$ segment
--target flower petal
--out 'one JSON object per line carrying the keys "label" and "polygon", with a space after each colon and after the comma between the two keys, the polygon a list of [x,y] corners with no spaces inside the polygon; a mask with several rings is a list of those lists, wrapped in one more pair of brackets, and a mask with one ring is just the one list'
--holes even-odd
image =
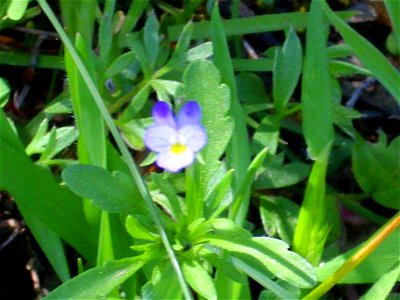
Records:
{"label": "flower petal", "polygon": [[177,117],[178,127],[180,128],[184,126],[189,125],[200,124],[201,120],[201,109],[199,105],[196,101],[188,101],[182,108],[179,113]]}
{"label": "flower petal", "polygon": [[164,126],[168,126],[173,128],[177,127],[176,123],[171,107],[165,102],[159,101],[154,105],[152,113],[153,117],[154,120],[157,125]]}
{"label": "flower petal", "polygon": [[196,152],[197,152],[202,149],[205,145],[207,141],[207,135],[204,128],[200,125],[187,125],[179,129],[178,134],[178,141],[183,144],[187,146],[191,151]]}
{"label": "flower petal", "polygon": [[153,125],[148,128],[145,133],[144,139],[144,143],[151,151],[158,152],[166,152],[170,150],[171,146],[177,142],[178,138],[177,133],[175,129],[168,126]]}
{"label": "flower petal", "polygon": [[189,150],[187,150],[183,152],[178,154],[172,153],[171,151],[160,153],[157,157],[157,158],[156,162],[158,166],[170,172],[177,172],[182,169],[188,166],[193,162],[195,157],[193,152]]}

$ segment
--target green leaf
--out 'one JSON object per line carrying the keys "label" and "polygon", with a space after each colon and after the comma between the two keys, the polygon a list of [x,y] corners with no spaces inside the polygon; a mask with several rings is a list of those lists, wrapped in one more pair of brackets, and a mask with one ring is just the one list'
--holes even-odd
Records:
{"label": "green leaf", "polygon": [[229,256],[223,254],[219,255],[210,251],[210,252],[203,253],[204,249],[202,249],[202,251],[201,256],[211,263],[214,267],[220,271],[224,272],[231,280],[244,284],[246,281],[246,276],[237,269],[233,264],[232,258]]}
{"label": "green leaf", "polygon": [[26,11],[30,0],[10,0],[9,3],[9,5],[7,11],[7,16],[12,20],[18,20],[22,18]]}
{"label": "green leaf", "polygon": [[308,173],[309,175],[310,166],[299,161],[287,164],[283,164],[284,157],[283,153],[279,154],[269,158],[260,169],[255,179],[254,184],[254,188],[259,190],[266,189],[273,189],[280,188],[293,185],[298,183],[307,177]]}
{"label": "green leaf", "polygon": [[302,87],[302,101],[303,123],[304,134],[307,144],[310,156],[315,159],[325,151],[326,147],[334,140],[334,134],[332,118],[332,112],[333,98],[330,83],[326,45],[329,27],[324,20],[324,14],[321,8],[322,1],[313,1],[310,10],[310,16],[307,29],[306,42],[306,53],[304,65]]}
{"label": "green leaf", "polygon": [[141,223],[137,216],[131,216],[129,215],[126,219],[125,225],[126,229],[126,230],[130,235],[136,239],[140,239],[150,241],[159,241],[160,239],[159,234],[155,233],[153,228],[148,228],[151,227],[147,224],[145,225]]}
{"label": "green leaf", "polygon": [[44,137],[48,128],[48,120],[46,117],[40,124],[35,134],[35,135],[26,148],[26,152],[29,156],[35,153],[42,153],[47,145],[48,141],[48,136],[46,140]]}
{"label": "green leaf", "polygon": [[[400,229],[398,228],[390,234],[372,253],[353,270],[342,279],[339,283],[350,284],[375,283],[386,274],[390,271],[394,263],[399,261],[400,245],[398,241],[398,238],[400,234]],[[339,268],[342,264],[364,246],[362,244],[340,255],[320,266],[316,268],[318,279],[318,281],[324,281]]]}
{"label": "green leaf", "polygon": [[99,207],[104,210],[117,213],[132,213],[141,209],[143,206],[142,200],[138,193],[129,176],[119,171],[115,171],[111,173],[104,169],[93,165],[74,165],[65,169],[62,174],[63,179],[67,185],[73,192],[82,197],[91,199],[94,205]]}
{"label": "green leaf", "polygon": [[243,257],[239,258],[235,258],[232,259],[235,266],[241,270],[260,284],[264,287],[279,299],[298,299],[295,294],[290,291],[286,288],[277,283],[275,280],[271,279],[271,274],[265,271],[265,268],[259,263],[252,261],[248,262]]}
{"label": "green leaf", "polygon": [[[104,9],[102,17],[100,23],[98,36],[99,40],[99,58],[101,71],[103,72],[109,64],[110,56],[111,51],[112,53],[113,39],[114,34],[113,31],[113,17],[115,9],[116,0],[106,0],[104,5]],[[101,77],[104,74],[100,74]]]}
{"label": "green leaf", "polygon": [[[177,92],[177,96],[184,99],[192,99],[197,101],[201,107],[202,111],[202,123],[207,133],[208,138],[206,146],[202,149],[201,154],[204,162],[201,166],[198,162],[191,168],[187,169],[188,177],[190,173],[189,181],[187,181],[186,200],[188,210],[189,220],[192,221],[202,216],[204,201],[208,182],[220,165],[219,159],[223,154],[231,136],[233,128],[232,121],[226,115],[229,108],[229,90],[227,86],[220,84],[221,79],[218,70],[211,62],[203,60],[199,60],[190,64],[184,73],[183,78],[184,86]],[[190,183],[190,178],[193,178],[193,184]]]}
{"label": "green leaf", "polygon": [[18,138],[13,131],[2,110],[0,112],[0,146],[1,150],[0,169],[0,189],[4,190],[11,194],[15,200],[22,215],[32,213],[37,217],[51,229],[60,237],[75,248],[86,258],[93,262],[96,249],[96,238],[88,225],[82,210],[82,201],[67,189],[60,187],[56,180],[48,170],[32,163],[26,154]]}
{"label": "green leaf", "polygon": [[279,139],[280,123],[275,116],[271,116],[267,115],[262,120],[253,137],[252,146],[252,152],[256,154],[260,152],[263,148],[268,148],[270,154],[275,154],[278,147]]}
{"label": "green leaf", "polygon": [[115,76],[116,75],[120,73],[134,63],[135,58],[136,56],[134,51],[129,51],[117,57],[110,65],[105,72],[105,76],[106,78]]}
{"label": "green leaf", "polygon": [[28,211],[24,211],[23,214],[24,220],[38,243],[45,254],[50,263],[56,272],[61,281],[64,282],[70,279],[70,275],[68,267],[67,258],[64,249],[64,245],[58,235],[46,224],[42,221],[32,212]]}
{"label": "green leaf", "polygon": [[396,261],[390,270],[386,273],[377,281],[373,285],[359,300],[369,300],[382,299],[386,299],[396,283],[399,279],[400,273],[400,262]]}
{"label": "green leaf", "polygon": [[174,51],[172,55],[170,60],[168,62],[165,67],[168,68],[180,68],[183,64],[185,61],[190,44],[190,43],[192,36],[192,31],[193,31],[191,22],[187,23],[189,24],[186,24],[181,33],[178,40]]}
{"label": "green leaf", "polygon": [[207,299],[217,299],[217,295],[215,287],[213,281],[211,277],[204,269],[200,263],[196,260],[189,260],[187,259],[182,261],[182,270],[186,280],[189,284],[198,294]]}
{"label": "green leaf", "polygon": [[[268,14],[244,18],[231,19],[222,21],[222,25],[227,37],[234,35],[241,35],[253,33],[264,33],[270,31],[286,30],[292,27],[296,29],[302,29],[306,27],[310,17],[310,13],[298,12],[294,12],[290,13]],[[210,31],[211,23],[203,20],[200,22],[193,23],[193,39],[200,39],[210,37]],[[168,27],[168,36],[170,41],[173,41],[177,40],[182,31],[183,25],[174,25]],[[353,11],[347,11],[345,12],[339,12],[338,15],[344,19],[348,19],[357,14]]]}
{"label": "green leaf", "polygon": [[234,196],[235,197],[230,211],[229,216],[239,224],[242,223],[238,220],[245,220],[246,216],[247,210],[240,210],[240,206],[242,206],[246,192],[246,190],[250,187],[257,172],[261,166],[264,160],[267,155],[269,148],[264,148],[261,152],[260,151],[250,164]]}
{"label": "green leaf", "polygon": [[400,136],[395,139],[387,146],[386,137],[382,132],[378,143],[374,144],[366,142],[361,138],[357,138],[357,140],[353,147],[352,156],[352,160],[353,168],[357,181],[365,192],[371,195],[376,201],[385,206],[400,210],[399,196],[400,192],[400,165],[399,161],[400,145]]}
{"label": "green leaf", "polygon": [[159,53],[159,26],[158,21],[153,10],[148,14],[147,19],[144,28],[144,43],[147,54],[151,65],[154,69],[154,65]]}
{"label": "green leaf", "polygon": [[300,209],[298,205],[294,202],[286,198],[278,196],[279,197],[265,196],[260,198],[262,200],[260,204],[260,214],[262,223],[265,231],[268,236],[273,237],[278,236],[284,241],[289,244],[292,244],[298,214]]}
{"label": "green leaf", "polygon": [[160,269],[157,265],[153,270],[151,281],[144,285],[142,289],[142,293],[143,299],[170,299],[179,300],[183,298],[182,293],[180,289],[179,283],[175,276],[171,276],[173,269],[170,263],[166,261]]}
{"label": "green leaf", "polygon": [[175,220],[179,220],[182,214],[181,202],[177,195],[177,191],[174,188],[170,180],[161,174],[152,173],[151,176],[152,179],[159,189],[162,194],[165,195],[165,200],[166,198],[164,209],[165,209],[171,214],[174,219]]}
{"label": "green leaf", "polygon": [[329,223],[326,222],[327,206],[327,201],[325,192],[326,188],[326,175],[331,147],[329,144],[324,151],[315,162],[312,168],[311,173],[308,179],[307,185],[301,208],[299,213],[298,222],[295,231],[293,242],[293,249],[306,258],[314,265],[318,264],[324,250],[324,246],[330,227]]}
{"label": "green leaf", "polygon": [[[244,119],[244,113],[237,97],[237,91],[236,87],[233,67],[229,51],[227,39],[223,28],[218,5],[214,5],[211,21],[211,36],[214,51],[213,60],[221,74],[221,82],[228,85],[230,92],[230,106],[229,113],[234,123],[233,133],[231,137],[230,141],[226,150],[227,158],[227,162],[229,167],[236,170],[233,180],[233,189],[234,193],[238,192],[239,185],[244,181],[245,172],[249,166],[251,157],[247,128]],[[242,224],[247,214],[249,203],[249,194],[250,184],[240,192],[242,193],[240,201],[237,202],[239,206],[229,213],[235,217],[238,224]]]}
{"label": "green leaf", "polygon": [[310,288],[316,283],[316,276],[313,267],[304,259],[296,253],[288,250],[288,246],[285,242],[275,239],[264,237],[247,239],[231,237],[227,238],[222,238],[217,235],[206,238],[209,243],[213,245],[229,251],[234,257],[234,253],[240,254],[239,259],[244,256],[247,262],[254,261],[255,264],[261,264],[267,274],[271,274],[298,287],[305,288]]}
{"label": "green leaf", "polygon": [[8,102],[10,97],[10,87],[8,83],[4,78],[0,78],[0,108],[4,107]]}
{"label": "green leaf", "polygon": [[282,49],[278,49],[275,54],[273,77],[273,95],[275,107],[278,114],[283,114],[286,105],[290,99],[298,82],[302,67],[302,50],[301,43],[294,29],[290,28],[283,46]]}
{"label": "green leaf", "polygon": [[368,70],[372,72],[379,81],[392,94],[396,101],[400,102],[399,88],[400,74],[395,68],[378,49],[373,46],[372,44],[359,34],[342,20],[329,8],[325,1],[321,1],[321,7],[326,16],[339,33],[341,34],[347,44],[352,47],[354,54],[358,57]]}
{"label": "green leaf", "polygon": [[[211,219],[219,216],[219,215],[232,201],[231,187],[231,183],[233,175],[234,170],[230,170],[217,178],[221,179],[215,184],[215,174],[210,180],[208,190],[205,200],[205,210],[204,215]],[[223,167],[219,169],[225,171]],[[218,174],[217,170],[216,175]]]}
{"label": "green leaf", "polygon": [[246,113],[249,114],[262,111],[268,109],[268,102],[270,102],[270,99],[266,92],[264,83],[260,77],[252,73],[240,73],[235,77],[238,95],[238,98],[241,102]]}
{"label": "green leaf", "polygon": [[192,62],[197,60],[206,59],[210,57],[213,53],[213,49],[212,44],[211,42],[206,42],[204,43],[199,45],[192,48],[188,50],[186,59],[187,59],[188,62]]}
{"label": "green leaf", "polygon": [[56,299],[100,299],[105,297],[113,290],[135,273],[145,264],[146,260],[141,257],[134,257],[132,258],[127,258],[116,261],[112,261],[107,263],[103,266],[96,267],[87,271],[68,281],[54,290],[47,297],[43,298],[47,300]]}
{"label": "green leaf", "polygon": [[136,150],[140,150],[144,149],[144,144],[143,139],[146,128],[151,125],[153,121],[149,118],[145,119],[132,119],[127,122],[119,122],[118,127],[120,129],[123,136],[126,142],[128,143],[130,147]]}

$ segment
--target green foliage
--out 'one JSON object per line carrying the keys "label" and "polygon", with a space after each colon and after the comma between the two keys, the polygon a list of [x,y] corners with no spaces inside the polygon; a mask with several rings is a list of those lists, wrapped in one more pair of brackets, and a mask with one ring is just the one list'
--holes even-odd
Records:
{"label": "green foliage", "polygon": [[396,209],[400,209],[399,197],[400,193],[400,163],[398,159],[400,151],[400,138],[397,138],[387,145],[387,140],[385,135],[381,133],[379,142],[375,144],[368,143],[359,137],[354,145],[352,153],[352,161],[357,182],[359,183],[364,192],[371,196],[382,205]]}
{"label": "green foliage", "polygon": [[[26,223],[63,283],[45,299],[109,298],[144,299],[298,299],[308,292],[323,296],[317,281],[323,286],[337,284],[372,284],[364,299],[384,298],[389,295],[399,273],[397,229],[353,270],[347,268],[339,278],[333,275],[357,250],[368,251],[368,243],[344,253],[339,250],[338,243],[343,240],[340,205],[374,222],[384,223],[386,219],[379,212],[364,206],[363,200],[370,197],[388,209],[387,214],[399,209],[400,166],[398,162],[400,139],[380,133],[378,143],[365,142],[353,124],[362,114],[341,104],[345,96],[340,83],[349,75],[375,77],[398,100],[398,73],[381,52],[344,22],[355,12],[332,12],[325,1],[312,1],[310,11],[263,15],[239,18],[239,1],[233,1],[232,20],[221,19],[217,3],[185,0],[181,9],[164,1],[133,1],[128,5],[118,1],[59,1],[63,27],[45,0],[37,1],[53,25],[63,44],[65,57],[40,54],[34,68],[65,69],[68,83],[58,96],[50,97],[36,117],[30,120],[9,102],[12,85],[0,77],[0,168],[0,187],[14,199]],[[146,152],[143,139],[146,129],[152,124],[151,109],[154,101],[167,101],[176,113],[187,101],[196,100],[202,111],[202,123],[207,133],[207,144],[196,156],[195,162],[182,173],[163,172],[153,165],[157,154]],[[35,18],[40,10],[27,2],[10,1],[0,4],[0,30]],[[281,31],[285,33],[282,44],[271,47],[256,59],[243,57],[244,50],[252,53],[251,45],[241,35]],[[348,166],[364,194],[347,194],[337,190],[336,173],[343,174],[342,166]],[[0,51],[0,65],[32,66],[31,54],[14,51]],[[64,242],[72,246],[88,265],[79,264],[80,274],[72,279],[64,252]],[[393,25],[392,40],[398,40],[398,7],[388,0],[386,6]],[[340,33],[346,43],[328,45],[330,24]],[[359,66],[346,60],[350,56],[358,57],[364,66]],[[47,26],[35,20],[25,28]],[[253,291],[253,285],[264,289],[258,296]],[[15,123],[6,117],[3,110],[15,119]]]}
{"label": "green foliage", "polygon": [[95,298],[95,299],[103,297],[108,294],[136,272],[143,266],[147,258],[137,257],[132,258],[127,258],[117,261],[113,261],[109,262],[103,266],[99,266],[89,270],[77,276],[63,285],[59,287],[49,294],[45,299],[82,299]]}
{"label": "green foliage", "polygon": [[[399,261],[399,256],[400,246],[398,242],[398,237],[400,233],[400,229],[397,229],[382,242],[374,252],[366,258],[366,259],[344,278],[339,283],[374,283],[391,270],[395,263]],[[319,282],[322,281],[337,270],[340,266],[358,250],[362,249],[363,244],[344,253],[339,255],[322,266],[321,266],[316,269]]]}

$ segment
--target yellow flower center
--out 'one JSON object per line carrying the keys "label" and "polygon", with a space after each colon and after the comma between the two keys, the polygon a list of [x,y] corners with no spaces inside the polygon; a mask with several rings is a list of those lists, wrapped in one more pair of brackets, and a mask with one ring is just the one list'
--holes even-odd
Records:
{"label": "yellow flower center", "polygon": [[180,154],[186,151],[187,148],[186,145],[180,144],[181,143],[177,143],[173,145],[172,144],[171,151],[172,153],[176,154]]}

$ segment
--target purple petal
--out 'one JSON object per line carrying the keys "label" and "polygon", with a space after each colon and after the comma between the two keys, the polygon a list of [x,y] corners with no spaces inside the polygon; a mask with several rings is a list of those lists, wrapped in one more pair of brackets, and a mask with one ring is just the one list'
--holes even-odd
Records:
{"label": "purple petal", "polygon": [[171,107],[165,102],[159,101],[154,105],[152,113],[153,117],[154,120],[157,125],[164,126],[168,126],[173,128],[177,127],[176,123]]}
{"label": "purple petal", "polygon": [[178,136],[179,142],[187,146],[191,151],[196,152],[200,151],[205,145],[207,141],[207,135],[204,128],[200,125],[187,125],[181,128],[180,128],[178,132]]}
{"label": "purple petal", "polygon": [[178,136],[176,130],[168,126],[153,125],[148,128],[145,133],[144,139],[144,143],[151,151],[158,152],[166,152],[170,150],[171,146],[177,142]]}
{"label": "purple petal", "polygon": [[201,109],[199,105],[196,101],[188,101],[182,108],[179,113],[177,119],[179,129],[180,128],[187,125],[200,124],[201,120]]}
{"label": "purple petal", "polygon": [[160,153],[157,157],[157,158],[156,162],[158,166],[170,172],[177,172],[193,163],[195,157],[193,152],[189,150],[179,154],[175,154],[169,151],[167,152]]}

